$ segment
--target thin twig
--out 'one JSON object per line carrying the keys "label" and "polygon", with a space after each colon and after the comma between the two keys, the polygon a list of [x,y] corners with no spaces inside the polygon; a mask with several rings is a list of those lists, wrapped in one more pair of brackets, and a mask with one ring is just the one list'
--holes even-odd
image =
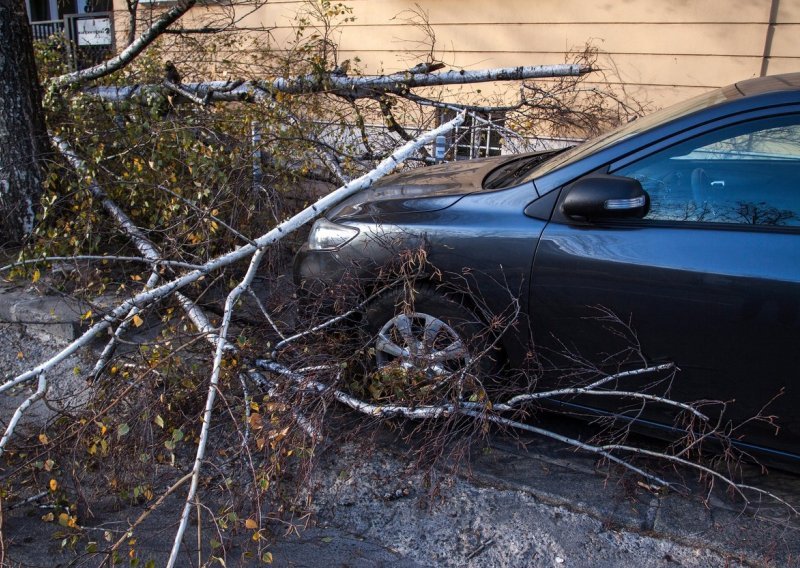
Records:
{"label": "thin twig", "polygon": [[83,261],[118,262],[125,262],[142,263],[160,266],[189,269],[196,269],[199,265],[183,262],[163,259],[155,260],[139,257],[108,255],[77,255],[73,256],[45,256],[33,259],[21,260],[0,267],[0,272],[4,272],[20,266],[43,263],[50,263],[58,261],[70,261],[74,262]]}
{"label": "thin twig", "polygon": [[137,527],[155,510],[163,503],[165,499],[180,487],[184,483],[191,478],[191,473],[188,473],[170,486],[165,493],[161,495],[158,499],[143,512],[139,516],[120,539],[116,541],[109,550],[109,556],[123,544],[130,536]]}

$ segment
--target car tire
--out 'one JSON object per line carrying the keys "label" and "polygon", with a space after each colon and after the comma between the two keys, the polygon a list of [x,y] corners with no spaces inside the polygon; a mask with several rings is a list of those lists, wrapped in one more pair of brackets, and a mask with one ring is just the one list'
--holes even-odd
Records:
{"label": "car tire", "polygon": [[367,375],[373,400],[386,393],[386,401],[419,404],[436,404],[446,400],[485,399],[484,380],[497,375],[497,354],[492,351],[486,327],[468,307],[436,290],[432,285],[418,285],[409,293],[402,289],[393,290],[377,297],[367,305],[364,316],[364,329],[369,336]]}

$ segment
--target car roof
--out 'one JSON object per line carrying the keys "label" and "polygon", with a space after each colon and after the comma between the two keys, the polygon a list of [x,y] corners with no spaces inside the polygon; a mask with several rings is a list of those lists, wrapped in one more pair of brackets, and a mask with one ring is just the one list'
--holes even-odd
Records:
{"label": "car roof", "polygon": [[[777,75],[756,78],[738,82],[724,90],[729,91],[733,90],[738,91],[738,96],[752,96],[772,92],[781,91],[800,90],[800,73],[791,73],[787,74]],[[730,98],[730,93],[726,93]]]}

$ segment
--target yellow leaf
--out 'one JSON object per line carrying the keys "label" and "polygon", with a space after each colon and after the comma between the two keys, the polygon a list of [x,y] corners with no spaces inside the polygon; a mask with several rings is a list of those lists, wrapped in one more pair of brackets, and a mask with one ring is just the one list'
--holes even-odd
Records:
{"label": "yellow leaf", "polygon": [[20,360],[24,359],[24,353],[21,351],[20,350],[17,354],[17,359]]}
{"label": "yellow leaf", "polygon": [[137,282],[142,280],[142,277],[139,275],[132,275],[131,278],[133,281],[137,281]]}
{"label": "yellow leaf", "polygon": [[257,522],[253,519],[248,518],[245,522],[245,527],[248,529],[254,529],[258,527],[258,526]]}
{"label": "yellow leaf", "polygon": [[269,436],[270,440],[280,441],[285,438],[288,433],[290,429],[288,426],[283,429],[277,432],[272,432]]}
{"label": "yellow leaf", "polygon": [[58,484],[56,480],[55,479],[51,479],[49,482],[49,487],[52,492],[54,492],[57,490],[58,486]]}
{"label": "yellow leaf", "polygon": [[60,513],[58,517],[58,521],[60,525],[64,526],[68,526],[69,520],[70,519],[68,514],[66,513]]}
{"label": "yellow leaf", "polygon": [[45,433],[41,433],[38,437],[39,442],[43,444],[48,444],[49,442],[49,440],[46,434]]}
{"label": "yellow leaf", "polygon": [[135,326],[139,327],[144,323],[141,317],[138,316],[138,314],[135,314],[132,320]]}
{"label": "yellow leaf", "polygon": [[36,283],[40,278],[41,275],[39,269],[35,269],[35,270],[32,276],[32,283]]}
{"label": "yellow leaf", "polygon": [[51,512],[44,515],[42,516],[42,520],[46,522],[52,522],[54,519],[55,518],[53,513]]}
{"label": "yellow leaf", "polygon": [[86,320],[92,317],[92,311],[91,309],[81,316],[81,320]]}

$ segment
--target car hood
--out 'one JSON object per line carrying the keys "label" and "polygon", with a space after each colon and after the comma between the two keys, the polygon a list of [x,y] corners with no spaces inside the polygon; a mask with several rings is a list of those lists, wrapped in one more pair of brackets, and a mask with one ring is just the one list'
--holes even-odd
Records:
{"label": "car hood", "polygon": [[520,158],[520,154],[456,162],[414,169],[382,178],[369,188],[355,194],[330,210],[327,216],[332,219],[374,218],[378,214],[434,211],[449,207],[465,195],[480,191],[491,191],[482,189],[482,181],[488,173],[504,163]]}

